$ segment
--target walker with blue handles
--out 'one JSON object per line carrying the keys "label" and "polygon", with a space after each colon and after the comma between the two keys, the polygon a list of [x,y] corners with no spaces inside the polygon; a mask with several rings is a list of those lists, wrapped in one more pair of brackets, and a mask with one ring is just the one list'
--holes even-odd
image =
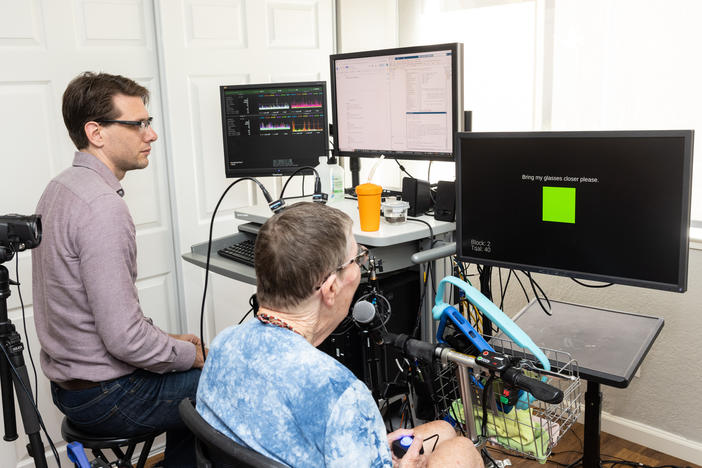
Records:
{"label": "walker with blue handles", "polygon": [[[506,335],[518,345],[532,353],[546,371],[551,371],[550,362],[540,348],[505,314],[491,301],[478,290],[460,279],[452,276],[447,276],[439,283],[435,298],[435,304],[432,310],[433,318],[440,321],[436,335],[438,343],[445,343],[443,335],[449,319],[471,342],[479,352],[488,351],[495,351],[492,347],[470,324],[457,309],[443,301],[445,284],[449,284],[458,287],[465,293],[466,299],[478,309],[484,316],[488,318]],[[516,408],[525,410],[534,399],[528,392],[520,390]],[[511,406],[501,405],[502,410],[507,413],[511,411]],[[478,386],[482,387],[479,382],[475,382]]]}

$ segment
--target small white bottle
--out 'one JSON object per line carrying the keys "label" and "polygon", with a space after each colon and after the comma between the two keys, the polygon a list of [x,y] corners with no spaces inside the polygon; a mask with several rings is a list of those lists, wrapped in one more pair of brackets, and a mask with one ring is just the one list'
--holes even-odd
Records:
{"label": "small white bottle", "polygon": [[332,201],[333,193],[331,189],[331,180],[329,167],[326,156],[319,156],[319,164],[315,168],[319,176],[321,185],[321,191],[329,196],[328,197],[327,202]]}
{"label": "small white bottle", "polygon": [[325,156],[319,156],[319,164],[315,168],[319,174],[322,192],[328,195],[327,203],[340,201],[344,199],[344,171],[337,163],[335,157],[328,158]]}
{"label": "small white bottle", "polygon": [[330,182],[330,187],[331,191],[329,195],[329,201],[336,202],[344,200],[345,196],[344,189],[344,170],[339,166],[335,157],[331,156],[328,160],[328,166]]}

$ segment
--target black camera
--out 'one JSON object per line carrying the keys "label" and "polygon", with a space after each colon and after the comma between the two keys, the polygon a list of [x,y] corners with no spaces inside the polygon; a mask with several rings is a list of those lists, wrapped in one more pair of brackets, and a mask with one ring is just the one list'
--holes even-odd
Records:
{"label": "black camera", "polygon": [[25,216],[16,214],[0,215],[0,246],[5,247],[17,252],[37,247],[41,241],[42,234],[41,219],[41,215],[35,215]]}

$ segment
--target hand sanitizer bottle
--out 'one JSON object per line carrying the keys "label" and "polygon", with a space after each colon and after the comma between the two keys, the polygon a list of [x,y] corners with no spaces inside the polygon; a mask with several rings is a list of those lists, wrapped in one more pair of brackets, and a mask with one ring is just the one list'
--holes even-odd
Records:
{"label": "hand sanitizer bottle", "polygon": [[325,156],[319,156],[319,164],[315,168],[319,174],[322,190],[322,192],[328,195],[327,203],[340,201],[344,199],[344,171],[337,163],[335,156],[328,158]]}
{"label": "hand sanitizer bottle", "polygon": [[328,161],[328,166],[331,192],[329,194],[329,201],[336,202],[343,200],[345,196],[344,189],[344,170],[339,166],[335,157],[331,156]]}
{"label": "hand sanitizer bottle", "polygon": [[319,176],[321,185],[321,191],[329,196],[328,197],[327,202],[333,201],[332,200],[333,193],[331,189],[331,183],[329,167],[326,156],[319,156],[319,164],[315,168]]}

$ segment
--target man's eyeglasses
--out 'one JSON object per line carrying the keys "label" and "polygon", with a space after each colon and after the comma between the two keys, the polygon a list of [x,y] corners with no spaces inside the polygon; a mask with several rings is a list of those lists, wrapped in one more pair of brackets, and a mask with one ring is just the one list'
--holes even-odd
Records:
{"label": "man's eyeglasses", "polygon": [[95,120],[96,123],[110,124],[114,123],[131,126],[137,127],[141,130],[145,130],[149,128],[152,123],[153,117],[150,117],[147,119],[137,121],[121,120],[111,120],[107,119]]}
{"label": "man's eyeglasses", "polygon": [[[354,263],[361,267],[367,266],[367,262],[369,254],[369,250],[365,246],[359,245],[357,254],[349,260],[343,263],[330,273],[324,277],[325,279],[333,274],[338,272],[344,269]],[[315,288],[315,290],[319,290],[321,287],[321,285]]]}

